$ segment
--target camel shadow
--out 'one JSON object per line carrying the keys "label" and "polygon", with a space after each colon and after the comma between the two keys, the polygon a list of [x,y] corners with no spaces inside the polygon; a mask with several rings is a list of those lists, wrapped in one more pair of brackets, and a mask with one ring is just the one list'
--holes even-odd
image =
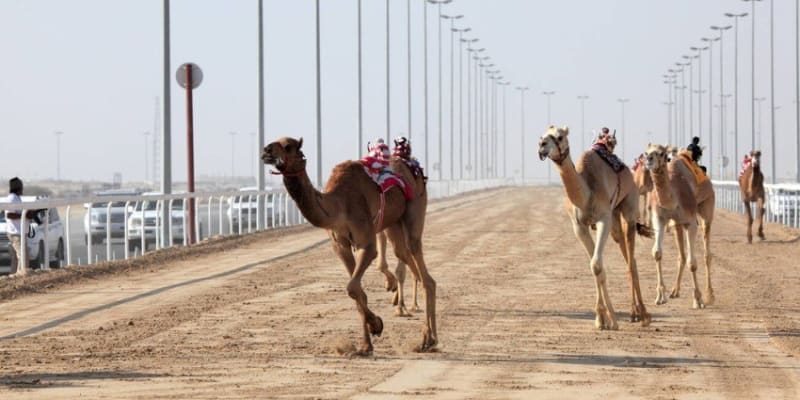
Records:
{"label": "camel shadow", "polygon": [[28,373],[3,376],[0,380],[0,387],[13,388],[38,389],[42,389],[58,387],[71,387],[76,386],[76,381],[111,380],[144,380],[166,376],[162,374],[144,373],[128,371],[85,371],[83,372],[53,373]]}
{"label": "camel shadow", "polygon": [[[500,317],[537,319],[538,318],[561,318],[579,320],[588,320],[593,321],[596,316],[595,311],[572,311],[550,310],[528,310],[506,309],[492,309],[476,307],[477,308],[469,308],[474,312],[450,312],[449,315],[454,316],[472,317],[474,313],[483,314],[492,314]],[[618,321],[627,321],[630,315],[627,311],[617,311],[616,314]],[[647,308],[653,320],[666,318],[666,314],[658,313],[654,313],[651,308]]]}

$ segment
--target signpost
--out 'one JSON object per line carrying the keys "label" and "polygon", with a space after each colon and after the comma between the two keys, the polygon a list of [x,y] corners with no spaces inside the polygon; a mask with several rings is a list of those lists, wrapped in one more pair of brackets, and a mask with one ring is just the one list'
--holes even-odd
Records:
{"label": "signpost", "polygon": [[[193,105],[192,90],[198,87],[202,81],[202,71],[195,63],[184,63],[176,70],[176,79],[179,85],[186,90],[187,114],[187,184],[189,193],[194,193],[194,172],[193,129]],[[196,216],[195,209],[195,198],[189,198],[188,213],[189,222],[188,225],[188,244],[195,244],[195,220]]]}

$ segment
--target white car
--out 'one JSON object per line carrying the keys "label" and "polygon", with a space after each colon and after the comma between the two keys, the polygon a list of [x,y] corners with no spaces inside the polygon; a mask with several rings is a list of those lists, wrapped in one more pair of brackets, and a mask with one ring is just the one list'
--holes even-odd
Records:
{"label": "white car", "polygon": [[[111,239],[120,239],[124,237],[125,229],[125,221],[134,207],[136,202],[130,204],[131,210],[126,210],[125,207],[126,202],[112,202],[110,210],[110,222],[108,221],[109,215],[108,202],[99,202],[97,203],[89,203],[83,204],[87,211],[84,217],[85,243],[91,238],[93,244],[102,244],[107,238],[107,227],[109,230]],[[96,196],[120,196],[124,195],[133,196],[139,195],[140,192],[136,190],[123,189],[119,190],[113,190],[96,193]]]}
{"label": "white car", "polygon": [[[251,225],[254,230],[257,225],[257,216],[258,202],[257,196],[244,194],[246,195],[228,197],[226,215],[234,233],[239,232],[239,226],[241,225],[242,232],[246,232]],[[267,226],[271,226],[274,198],[273,193],[266,196],[265,205]],[[238,190],[243,192],[248,191],[257,191],[257,187],[244,187]],[[267,191],[272,190],[268,186]],[[276,219],[280,218],[276,215]]]}
{"label": "white car", "polygon": [[[156,239],[156,231],[157,227],[161,226],[161,209],[158,204],[159,200],[144,200],[137,203],[134,209],[130,214],[128,218],[128,247],[129,251],[134,251],[141,248],[142,238],[143,233],[144,237],[145,246],[151,245],[155,245]],[[184,200],[180,199],[174,199],[172,203],[170,214],[171,231],[173,244],[184,242],[184,219],[188,217],[188,211],[184,204]],[[142,194],[143,196],[154,195],[158,195],[161,193],[150,192]],[[166,207],[170,205],[170,200],[165,200],[161,203]]]}
{"label": "white car", "polygon": [[[41,226],[34,221],[30,220],[28,234],[26,240],[29,268],[40,268],[47,262],[50,267],[58,268],[64,264],[65,255],[64,227],[56,208],[52,208],[47,211],[40,211],[38,216],[42,222]],[[0,212],[0,273],[16,273],[16,265],[12,265],[11,245],[6,233],[6,223],[5,212]],[[22,196],[21,201],[30,202],[39,199],[33,196]],[[45,236],[45,225],[49,229]],[[45,247],[50,254],[45,255]],[[46,239],[48,246],[44,245]],[[45,219],[49,219],[46,224]]]}

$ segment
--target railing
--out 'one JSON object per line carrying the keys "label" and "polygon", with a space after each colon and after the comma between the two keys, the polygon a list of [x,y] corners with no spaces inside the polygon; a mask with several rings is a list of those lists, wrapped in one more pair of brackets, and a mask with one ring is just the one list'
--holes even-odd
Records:
{"label": "railing", "polygon": [[[188,199],[195,199],[195,242],[218,236],[249,233],[266,229],[302,224],[306,222],[287,192],[281,190],[266,191],[237,191],[148,195],[93,196],[84,198],[54,199],[47,198],[19,204],[0,203],[0,209],[12,211],[45,210],[42,228],[37,225],[32,229],[43,229],[44,261],[39,267],[46,270],[51,260],[50,210],[56,209],[58,214],[63,214],[63,220],[57,216],[53,222],[59,224],[58,230],[63,242],[62,255],[55,254],[55,262],[58,266],[89,264],[101,261],[125,260],[147,253],[149,244],[156,250],[189,243]],[[473,181],[429,181],[427,185],[430,199],[449,197],[467,192],[511,185],[511,180],[496,179]],[[112,218],[113,212],[123,203],[122,236],[112,233],[112,227],[119,229],[119,223]],[[28,261],[29,239],[27,234],[22,234],[20,259]],[[103,209],[92,206],[98,203],[105,203],[105,218],[99,218],[93,223],[91,214]],[[31,232],[28,220],[21,219],[22,232]],[[152,210],[145,210],[143,202],[156,203]],[[97,227],[103,225],[103,237],[97,235]],[[162,216],[166,207],[168,211],[166,221]],[[119,253],[115,247],[121,244],[123,248]],[[168,238],[163,238],[163,232],[167,232]],[[31,236],[38,241],[40,236]],[[135,216],[141,220],[136,224]]]}
{"label": "railing", "polygon": [[[800,228],[800,184],[765,184],[765,221],[777,223],[796,228]],[[743,214],[745,211],[738,183],[734,181],[713,181],[716,198],[716,207]],[[750,203],[754,219],[756,216],[756,203]]]}

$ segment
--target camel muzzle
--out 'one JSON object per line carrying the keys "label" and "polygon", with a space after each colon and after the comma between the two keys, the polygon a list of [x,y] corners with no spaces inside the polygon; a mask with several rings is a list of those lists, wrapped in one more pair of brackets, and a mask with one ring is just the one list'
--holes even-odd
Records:
{"label": "camel muzzle", "polygon": [[538,154],[539,154],[540,161],[544,161],[547,156],[547,153],[540,150]]}

